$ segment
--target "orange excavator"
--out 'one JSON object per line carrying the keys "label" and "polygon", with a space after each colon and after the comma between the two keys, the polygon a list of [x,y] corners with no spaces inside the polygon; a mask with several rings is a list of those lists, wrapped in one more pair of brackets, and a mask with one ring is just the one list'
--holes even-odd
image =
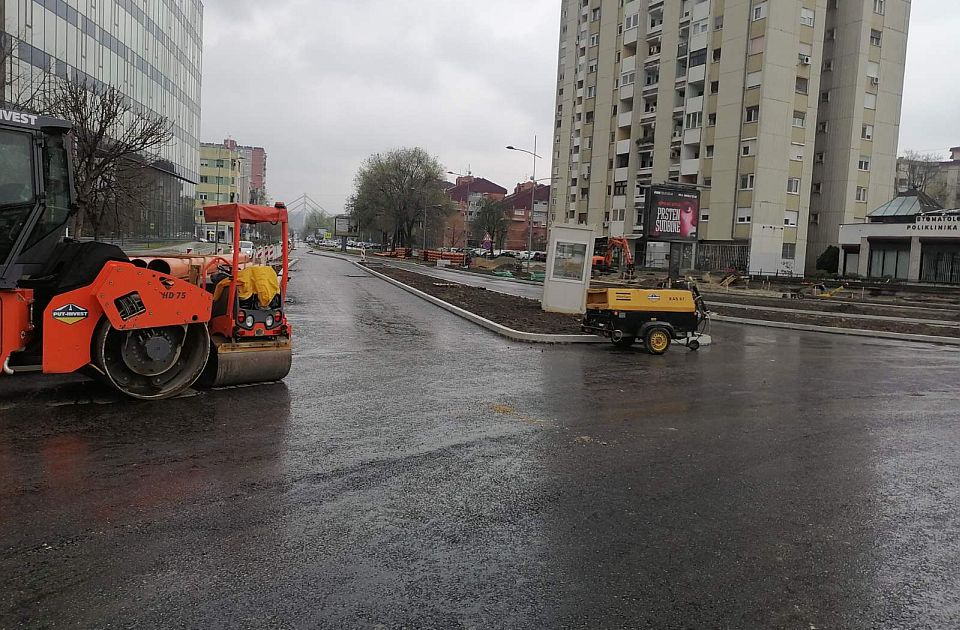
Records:
{"label": "orange excavator", "polygon": [[[133,398],[156,399],[176,396],[203,376],[206,384],[214,386],[282,379],[290,369],[290,329],[283,310],[288,272],[285,208],[218,206],[207,209],[212,219],[234,221],[234,253],[231,261],[220,257],[194,266],[190,278],[171,275],[169,266],[137,266],[116,245],[64,239],[64,227],[77,210],[72,179],[70,124],[64,121],[0,108],[0,367],[5,375],[33,372],[56,374],[82,372],[98,378]],[[282,280],[270,296],[270,273],[241,270],[238,239],[241,224],[262,221],[281,223],[283,232]],[[220,282],[226,289],[217,301],[213,297]]]}
{"label": "orange excavator", "polygon": [[628,273],[632,272],[634,267],[634,258],[629,241],[623,237],[609,237],[606,250],[604,256],[593,256],[592,261],[592,266],[595,271],[607,271],[611,269],[613,264],[614,251],[618,250],[622,252],[622,270]]}

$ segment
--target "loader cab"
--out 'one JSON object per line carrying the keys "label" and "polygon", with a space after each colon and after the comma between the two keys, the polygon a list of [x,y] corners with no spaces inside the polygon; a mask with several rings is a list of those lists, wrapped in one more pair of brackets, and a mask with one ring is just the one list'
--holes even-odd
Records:
{"label": "loader cab", "polygon": [[62,236],[64,226],[75,210],[70,153],[69,123],[41,116],[0,109],[0,290],[15,288],[23,277],[39,272],[47,262]]}

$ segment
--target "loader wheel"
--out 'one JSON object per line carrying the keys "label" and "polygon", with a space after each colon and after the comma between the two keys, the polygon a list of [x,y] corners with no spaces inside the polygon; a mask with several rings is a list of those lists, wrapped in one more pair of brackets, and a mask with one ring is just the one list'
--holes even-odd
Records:
{"label": "loader wheel", "polygon": [[628,348],[632,346],[635,342],[636,338],[632,336],[624,336],[617,340],[612,340],[612,342],[616,347],[621,348]]}
{"label": "loader wheel", "polygon": [[210,346],[209,334],[205,324],[194,324],[123,331],[114,329],[106,318],[98,325],[91,354],[93,362],[111,385],[126,395],[140,399],[161,399],[175,396],[193,384],[200,375],[208,359]]}
{"label": "loader wheel", "polygon": [[645,336],[645,344],[649,353],[656,355],[661,355],[665,353],[671,344],[671,337],[669,333],[666,329],[657,327],[649,330]]}

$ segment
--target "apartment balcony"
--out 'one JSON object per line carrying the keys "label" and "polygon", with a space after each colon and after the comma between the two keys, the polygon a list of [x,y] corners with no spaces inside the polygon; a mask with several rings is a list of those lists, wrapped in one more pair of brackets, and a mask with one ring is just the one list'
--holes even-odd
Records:
{"label": "apartment balcony", "polygon": [[653,93],[657,91],[659,86],[659,80],[657,80],[643,86],[643,93]]}
{"label": "apartment balcony", "polygon": [[685,108],[685,112],[688,113],[703,112],[704,96],[699,96],[697,97],[689,98],[686,102]]}
{"label": "apartment balcony", "polygon": [[581,142],[582,138],[580,137],[575,137],[572,144],[576,147],[581,146]]}
{"label": "apartment balcony", "polygon": [[634,97],[634,84],[630,84],[628,85],[624,85],[619,88],[619,100],[632,100]]}
{"label": "apartment balcony", "polygon": [[690,83],[696,83],[705,81],[706,64],[702,64],[691,68],[687,72],[687,81]]}
{"label": "apartment balcony", "polygon": [[701,144],[702,134],[702,128],[691,128],[684,130],[683,135],[683,143],[690,145],[690,144],[697,145]]}
{"label": "apartment balcony", "polygon": [[628,172],[629,171],[628,167],[623,167],[615,169],[614,174],[614,181],[626,181],[629,175]]}
{"label": "apartment balcony", "polygon": [[623,112],[618,114],[617,125],[619,127],[628,127],[632,126],[633,114],[632,110],[627,112]]}
{"label": "apartment balcony", "polygon": [[585,92],[584,88],[581,88],[576,91],[576,98],[581,99],[584,97]]}
{"label": "apartment balcony", "polygon": [[626,195],[617,195],[612,198],[612,209],[617,210],[625,209],[627,206],[627,199]]}
{"label": "apartment balcony", "polygon": [[653,165],[652,163],[646,166],[641,165],[641,166],[638,170],[637,175],[640,176],[648,175],[652,175],[653,171]]}
{"label": "apartment balcony", "polygon": [[661,34],[663,29],[663,24],[662,20],[656,23],[652,23],[648,21],[646,33],[648,38],[657,35]]}
{"label": "apartment balcony", "polygon": [[579,153],[575,153],[571,155],[570,161],[573,163],[579,163],[580,158],[580,154]]}
{"label": "apartment balcony", "polygon": [[636,44],[638,37],[638,27],[633,27],[633,28],[626,30],[623,35],[623,43],[625,46],[628,45]]}
{"label": "apartment balcony", "polygon": [[651,134],[647,136],[642,136],[637,142],[639,146],[653,145],[655,141],[655,134]]}
{"label": "apartment balcony", "polygon": [[622,74],[634,71],[636,68],[636,55],[630,57],[624,58],[621,63],[621,68],[620,72]]}
{"label": "apartment balcony", "polygon": [[624,139],[626,140],[621,140],[616,143],[616,155],[629,154],[631,151],[631,145],[632,141],[629,139]]}
{"label": "apartment balcony", "polygon": [[656,118],[657,111],[655,107],[653,109],[646,111],[641,112],[640,117],[641,121],[652,120]]}
{"label": "apartment balcony", "polygon": [[700,171],[700,158],[692,158],[688,159],[682,160],[680,166],[680,175],[697,175]]}
{"label": "apartment balcony", "polygon": [[625,228],[625,223],[622,221],[609,221],[608,236],[623,236]]}
{"label": "apartment balcony", "polygon": [[672,133],[671,138],[671,142],[675,144],[679,144],[683,141],[684,131],[681,129],[675,129]]}

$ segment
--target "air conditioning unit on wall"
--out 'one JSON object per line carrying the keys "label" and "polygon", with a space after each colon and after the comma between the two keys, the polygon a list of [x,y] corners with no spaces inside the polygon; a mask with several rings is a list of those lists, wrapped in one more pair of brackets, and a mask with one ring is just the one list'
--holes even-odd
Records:
{"label": "air conditioning unit on wall", "polygon": [[811,58],[809,55],[801,54],[799,56],[799,61],[801,65],[810,65],[811,63]]}

